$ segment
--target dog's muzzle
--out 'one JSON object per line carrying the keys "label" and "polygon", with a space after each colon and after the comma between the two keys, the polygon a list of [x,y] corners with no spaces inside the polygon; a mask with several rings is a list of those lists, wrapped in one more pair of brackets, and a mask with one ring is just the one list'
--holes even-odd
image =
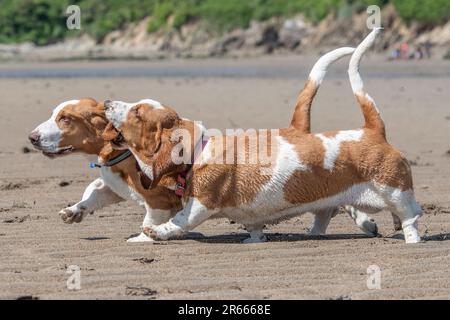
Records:
{"label": "dog's muzzle", "polygon": [[40,142],[40,136],[39,132],[35,131],[32,131],[28,137],[28,138],[33,146],[39,146]]}

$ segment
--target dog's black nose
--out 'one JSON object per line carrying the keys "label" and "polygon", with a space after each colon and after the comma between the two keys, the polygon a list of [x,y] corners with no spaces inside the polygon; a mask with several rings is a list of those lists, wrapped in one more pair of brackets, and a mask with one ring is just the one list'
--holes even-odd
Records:
{"label": "dog's black nose", "polygon": [[111,106],[112,101],[110,100],[105,100],[104,103],[105,108],[110,108]]}
{"label": "dog's black nose", "polygon": [[38,145],[39,143],[40,138],[40,134],[36,131],[32,131],[34,132],[31,132],[28,138],[29,138],[30,142],[34,145]]}

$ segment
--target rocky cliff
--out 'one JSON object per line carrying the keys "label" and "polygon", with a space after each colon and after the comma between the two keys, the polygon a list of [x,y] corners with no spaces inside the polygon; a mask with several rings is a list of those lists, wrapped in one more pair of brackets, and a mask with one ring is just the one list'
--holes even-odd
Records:
{"label": "rocky cliff", "polygon": [[[45,60],[131,58],[199,57],[216,56],[253,56],[267,54],[279,54],[291,52],[316,52],[340,46],[356,45],[368,31],[366,25],[366,12],[346,18],[331,14],[317,24],[309,23],[301,14],[290,19],[282,18],[275,18],[262,22],[252,21],[248,29],[235,29],[228,33],[220,35],[210,31],[200,22],[188,23],[177,29],[161,30],[151,33],[147,31],[150,17],[137,23],[128,25],[124,29],[110,32],[99,44],[87,35],[67,40],[53,45],[40,47],[27,43],[19,45],[0,45],[0,59]],[[382,25],[385,30],[375,49],[380,52],[393,49],[398,43],[407,42],[411,47],[426,44],[432,46],[432,56],[439,59],[450,55],[450,22],[436,27],[429,27],[423,24],[415,23],[408,25],[399,18],[393,6],[387,4],[382,11]]]}

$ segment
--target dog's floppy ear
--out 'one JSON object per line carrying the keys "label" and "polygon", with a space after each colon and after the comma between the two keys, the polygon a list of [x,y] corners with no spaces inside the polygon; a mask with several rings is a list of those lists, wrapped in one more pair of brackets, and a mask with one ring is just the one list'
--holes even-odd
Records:
{"label": "dog's floppy ear", "polygon": [[111,122],[109,122],[106,126],[102,134],[102,138],[106,141],[112,141],[116,139],[120,133],[115,128]]}
{"label": "dog's floppy ear", "polygon": [[174,112],[170,112],[157,110],[153,110],[145,115],[145,126],[144,130],[145,134],[145,143],[141,152],[142,158],[140,159],[150,167],[146,169],[151,171],[151,177],[142,175],[145,173],[140,174],[141,185],[146,189],[155,187],[163,176],[173,170],[175,164],[172,160],[172,151],[175,143],[171,139],[172,132],[174,131],[179,124],[179,120],[178,115]]}
{"label": "dog's floppy ear", "polygon": [[101,129],[106,127],[107,123],[108,123],[106,119],[104,119],[104,117],[97,115],[93,115],[89,120],[90,122],[96,130],[101,130]]}
{"label": "dog's floppy ear", "polygon": [[159,150],[161,146],[161,142],[163,131],[163,125],[160,121],[156,122],[153,137],[152,139],[147,140],[147,144],[146,148],[150,154],[152,156],[156,154]]}

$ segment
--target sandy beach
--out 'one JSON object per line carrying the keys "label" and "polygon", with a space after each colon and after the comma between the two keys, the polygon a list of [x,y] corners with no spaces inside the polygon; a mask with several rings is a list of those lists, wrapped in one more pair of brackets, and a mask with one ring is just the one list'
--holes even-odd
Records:
{"label": "sandy beach", "polygon": [[[281,128],[289,123],[296,97],[316,57],[289,56],[272,58],[243,59],[118,62],[71,62],[47,64],[0,64],[0,162],[0,298],[15,299],[22,297],[45,299],[178,299],[423,299],[450,298],[450,89],[450,61],[388,62],[379,57],[369,56],[362,63],[362,73],[366,86],[376,102],[386,123],[388,140],[404,153],[411,162],[417,199],[425,210],[420,222],[420,233],[425,241],[416,245],[405,245],[402,232],[394,232],[390,212],[373,215],[383,237],[369,239],[356,227],[348,216],[340,214],[332,220],[326,237],[307,236],[313,216],[307,214],[266,228],[270,242],[259,244],[241,244],[247,233],[239,224],[232,224],[227,220],[210,220],[198,227],[189,239],[136,244],[127,243],[125,239],[139,231],[145,209],[130,201],[104,208],[87,217],[79,224],[65,225],[57,214],[61,209],[78,201],[87,185],[99,175],[96,169],[89,169],[87,159],[79,154],[52,160],[33,150],[27,139],[28,133],[48,117],[59,102],[75,98],[87,97],[136,101],[142,98],[152,98],[172,106],[184,117],[201,121],[208,128]],[[326,78],[314,103],[312,114],[313,132],[358,128],[364,120],[353,97],[346,73],[348,60],[337,64]],[[81,290],[71,291],[66,288],[67,268],[75,264],[81,269]],[[381,289],[368,289],[366,271],[371,264],[381,268]]]}

